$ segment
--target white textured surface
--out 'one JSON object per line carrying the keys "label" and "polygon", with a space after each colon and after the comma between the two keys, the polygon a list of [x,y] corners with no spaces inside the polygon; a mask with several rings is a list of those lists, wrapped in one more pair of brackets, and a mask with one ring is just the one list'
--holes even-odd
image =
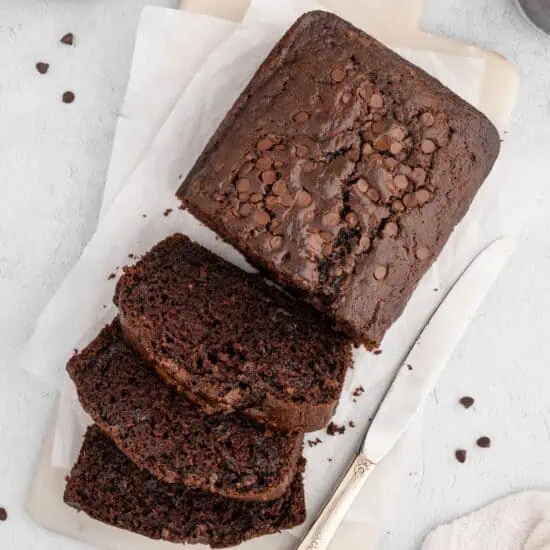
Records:
{"label": "white textured surface", "polygon": [[[116,114],[123,94],[141,0],[51,2],[6,0],[0,4],[0,293],[0,505],[8,508],[9,520],[0,525],[0,549],[73,550],[85,546],[40,530],[28,520],[22,506],[52,399],[26,374],[18,370],[13,361],[40,311],[91,236],[98,213],[102,185],[108,162]],[[410,482],[402,488],[401,510],[396,510],[382,548],[397,550],[417,547],[426,531],[439,522],[450,519],[516,489],[549,486],[550,471],[546,466],[550,449],[549,404],[546,394],[550,383],[548,326],[550,303],[550,221],[546,213],[550,200],[548,149],[550,142],[547,96],[550,74],[547,67],[549,41],[539,36],[515,14],[512,0],[430,0],[424,20],[427,28],[479,43],[505,54],[517,64],[522,75],[521,95],[513,129],[514,137],[505,141],[498,173],[506,184],[518,185],[517,201],[532,203],[533,213],[512,262],[482,307],[428,404],[421,430],[419,468],[411,468]],[[476,406],[466,412],[457,405],[457,398],[466,393],[476,396]],[[475,450],[475,438],[486,433],[493,438],[492,450]],[[467,463],[459,466],[452,455],[458,445],[470,450]],[[69,30],[76,34],[75,48],[58,45],[58,39]],[[49,75],[39,76],[33,66],[41,58],[51,63]],[[58,98],[67,88],[76,92],[76,103],[66,106]]]}

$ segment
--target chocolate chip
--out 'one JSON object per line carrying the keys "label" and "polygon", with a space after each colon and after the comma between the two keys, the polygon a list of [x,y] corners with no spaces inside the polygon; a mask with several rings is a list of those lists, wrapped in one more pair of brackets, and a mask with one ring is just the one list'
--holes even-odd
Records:
{"label": "chocolate chip", "polygon": [[303,123],[308,121],[310,117],[309,113],[305,111],[300,111],[294,115],[293,120],[298,123]]}
{"label": "chocolate chip", "polygon": [[346,222],[352,227],[356,226],[360,220],[355,212],[349,212],[345,217]]}
{"label": "chocolate chip", "polygon": [[412,172],[412,177],[415,182],[415,183],[420,184],[424,183],[426,175],[426,173],[424,169],[420,167],[416,167]]}
{"label": "chocolate chip", "polygon": [[6,521],[8,517],[8,515],[6,510],[4,507],[0,507],[0,521]]}
{"label": "chocolate chip", "polygon": [[408,208],[411,209],[417,206],[417,201],[415,193],[408,193],[404,195],[402,200],[404,205]]}
{"label": "chocolate chip", "polygon": [[295,149],[295,153],[298,158],[302,158],[306,157],[309,151],[308,147],[304,145],[297,145]]}
{"label": "chocolate chip", "polygon": [[396,175],[393,179],[393,183],[397,189],[402,190],[406,190],[408,187],[409,182],[406,176],[402,174],[398,174],[400,175]]}
{"label": "chocolate chip", "polygon": [[431,199],[431,195],[429,191],[425,189],[421,189],[417,191],[416,192],[416,199],[420,205],[424,204],[430,200]]}
{"label": "chocolate chip", "polygon": [[477,445],[482,448],[488,448],[491,446],[491,442],[490,438],[486,436],[481,436],[476,442]]}
{"label": "chocolate chip", "polygon": [[304,164],[303,169],[303,170],[305,173],[309,173],[314,171],[316,167],[315,163],[312,161],[308,161]]}
{"label": "chocolate chip", "polygon": [[237,191],[241,193],[246,193],[250,191],[250,182],[248,179],[242,178],[237,181],[236,186]]}
{"label": "chocolate chip", "polygon": [[383,108],[384,104],[384,100],[382,96],[379,94],[373,94],[371,98],[369,103],[371,107],[375,109],[379,109]]}
{"label": "chocolate chip", "polygon": [[398,126],[391,129],[390,133],[391,137],[399,141],[401,141],[405,138],[406,134],[406,131],[402,128]]}
{"label": "chocolate chip", "polygon": [[250,198],[250,201],[253,203],[257,203],[261,201],[262,199],[262,195],[258,193],[254,193]]}
{"label": "chocolate chip", "polygon": [[347,104],[351,99],[351,93],[347,92],[346,91],[343,95],[342,93],[341,101],[345,104]]}
{"label": "chocolate chip", "polygon": [[374,278],[379,281],[384,279],[386,277],[387,273],[387,268],[384,266],[380,266],[375,267],[374,274]]}
{"label": "chocolate chip", "polygon": [[401,212],[406,209],[401,200],[397,200],[393,201],[391,206],[393,211],[396,212]]}
{"label": "chocolate chip", "polygon": [[416,255],[417,259],[422,261],[425,260],[431,256],[429,248],[423,246],[419,246],[416,250]]}
{"label": "chocolate chip", "polygon": [[464,463],[466,460],[466,454],[467,456],[466,450],[460,449],[458,450],[456,450],[455,455],[456,459],[461,463]]}
{"label": "chocolate chip", "polygon": [[313,250],[317,252],[321,252],[322,250],[323,244],[323,240],[321,236],[317,233],[311,233],[308,239],[308,244]]}
{"label": "chocolate chip", "polygon": [[264,226],[268,224],[270,220],[270,217],[268,213],[262,210],[256,210],[254,214],[254,223],[259,226]]}
{"label": "chocolate chip", "polygon": [[62,101],[67,104],[69,104],[73,102],[75,98],[75,94],[71,91],[67,91],[63,93],[62,97]]}
{"label": "chocolate chip", "polygon": [[288,194],[285,194],[281,196],[281,204],[286,207],[291,207],[293,204],[293,199],[292,195]]}
{"label": "chocolate chip", "polygon": [[271,158],[267,157],[263,157],[259,159],[258,159],[256,163],[256,168],[260,171],[262,172],[268,170],[272,167],[273,162]]}
{"label": "chocolate chip", "polygon": [[396,155],[397,155],[402,151],[403,147],[403,145],[399,142],[395,142],[390,145],[390,150],[391,154]]}
{"label": "chocolate chip", "polygon": [[330,227],[336,226],[338,223],[340,219],[339,215],[333,212],[329,212],[324,215],[322,220],[324,225]]}
{"label": "chocolate chip", "polygon": [[338,83],[343,81],[346,77],[346,73],[343,69],[339,68],[336,68],[331,71],[331,77],[333,81]]}
{"label": "chocolate chip", "polygon": [[358,190],[362,193],[365,193],[368,189],[368,184],[366,180],[362,178],[361,178],[356,182],[356,186]]}
{"label": "chocolate chip", "polygon": [[428,139],[423,139],[421,147],[422,147],[422,151],[426,154],[431,154],[435,151],[436,147],[433,141],[432,141]]}
{"label": "chocolate chip", "polygon": [[271,185],[274,184],[277,179],[277,174],[276,172],[272,170],[267,170],[269,171],[266,171],[261,174],[261,181],[267,185]]}
{"label": "chocolate chip", "polygon": [[397,162],[393,159],[388,157],[384,159],[384,164],[385,168],[391,172],[393,172],[397,166]]}
{"label": "chocolate chip", "polygon": [[372,187],[368,189],[367,194],[368,198],[374,202],[376,202],[380,200],[380,194],[378,190]]}
{"label": "chocolate chip", "polygon": [[37,71],[41,74],[45,74],[47,73],[49,68],[49,64],[44,62],[38,62],[37,64],[36,62],[36,67]]}
{"label": "chocolate chip", "polygon": [[373,153],[373,149],[372,147],[369,143],[365,143],[362,147],[362,153],[364,156],[368,156],[372,154]]}
{"label": "chocolate chip", "polygon": [[394,222],[390,222],[385,225],[384,230],[384,234],[389,237],[394,237],[398,235],[399,229],[398,224]]}
{"label": "chocolate chip", "polygon": [[73,45],[74,41],[74,35],[71,33],[67,33],[61,38],[60,42],[66,45]]}
{"label": "chocolate chip", "polygon": [[376,150],[383,152],[389,150],[391,144],[390,139],[387,135],[383,135],[378,138],[377,139],[374,144]]}
{"label": "chocolate chip", "polygon": [[242,205],[241,205],[238,211],[238,213],[241,217],[245,217],[249,216],[252,210],[252,206],[250,204],[246,203]]}
{"label": "chocolate chip", "polygon": [[386,122],[383,120],[382,120],[375,122],[372,126],[372,130],[377,134],[381,134],[385,132],[386,128]]}
{"label": "chocolate chip", "polygon": [[412,171],[410,167],[404,164],[401,164],[399,167],[399,173],[408,177],[409,177],[412,175]]}
{"label": "chocolate chip", "polygon": [[465,397],[460,398],[459,402],[464,408],[469,409],[474,404],[474,400],[472,397],[468,396],[463,396]]}
{"label": "chocolate chip", "polygon": [[420,120],[421,124],[426,127],[431,127],[434,123],[434,117],[430,112],[426,112],[421,115]]}
{"label": "chocolate chip", "polygon": [[260,151],[265,151],[269,149],[273,146],[273,142],[270,138],[266,137],[261,140],[257,143],[257,149]]}
{"label": "chocolate chip", "polygon": [[241,201],[245,201],[249,199],[250,193],[244,192],[240,192],[242,193],[238,193],[238,199]]}
{"label": "chocolate chip", "polygon": [[[272,192],[277,196],[282,196],[288,193],[287,185],[282,181],[278,181],[278,182],[274,184],[272,188]],[[268,183],[267,181],[264,183]]]}
{"label": "chocolate chip", "polygon": [[279,249],[283,246],[284,242],[284,241],[283,237],[279,236],[275,236],[271,239],[270,244],[271,248],[275,250]]}
{"label": "chocolate chip", "polygon": [[304,208],[310,205],[312,201],[311,195],[306,191],[304,190],[300,190],[297,194],[296,199],[296,203],[300,208]]}

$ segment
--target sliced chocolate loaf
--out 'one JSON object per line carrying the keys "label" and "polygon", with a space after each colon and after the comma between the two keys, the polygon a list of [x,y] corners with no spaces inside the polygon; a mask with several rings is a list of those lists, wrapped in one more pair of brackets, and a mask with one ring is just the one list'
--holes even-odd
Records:
{"label": "sliced chocolate loaf", "polygon": [[186,488],[182,485],[162,483],[149,473],[133,464],[101,431],[96,425],[88,429],[77,463],[73,468],[65,490],[64,503],[104,523],[155,539],[162,539],[177,543],[204,543],[216,548],[232,546],[252,538],[291,528],[305,521],[305,506],[302,479],[303,459],[300,464],[300,471],[289,488],[280,499],[268,502],[248,502],[232,500]]}
{"label": "sliced chocolate loaf", "polygon": [[347,369],[351,362],[351,342],[331,327],[318,312],[269,285],[259,276],[246,273],[177,233],[159,243],[134,266],[126,268],[117,286],[115,301],[119,307],[121,324],[126,339],[167,381],[210,412],[241,410],[248,415],[282,429],[314,431],[326,425],[338,402]]}
{"label": "sliced chocolate loaf", "polygon": [[288,488],[294,477],[302,448],[303,432],[286,432],[274,431],[239,413],[208,415],[162,381],[125,342],[118,319],[103,330],[91,344],[69,362],[68,371],[76,386],[81,404],[99,426],[133,462],[160,480],[170,483],[175,483],[232,498],[250,500],[272,500],[280,497]]}

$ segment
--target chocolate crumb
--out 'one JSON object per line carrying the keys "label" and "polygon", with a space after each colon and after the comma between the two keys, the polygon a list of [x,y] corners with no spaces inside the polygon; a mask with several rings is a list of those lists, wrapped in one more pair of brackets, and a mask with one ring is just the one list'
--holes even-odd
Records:
{"label": "chocolate crumb", "polygon": [[67,474],[64,478],[64,479],[67,483],[69,482],[71,478],[70,479],[70,475]]}
{"label": "chocolate crumb", "polygon": [[352,395],[355,397],[359,397],[360,395],[364,393],[365,390],[364,390],[363,386],[358,386],[354,391]]}
{"label": "chocolate crumb", "polygon": [[358,402],[357,401],[354,397],[353,402],[354,403]]}
{"label": "chocolate crumb", "polygon": [[440,290],[438,288],[434,288],[433,290],[434,292],[438,292]]}
{"label": "chocolate crumb", "polygon": [[331,462],[332,462],[333,459],[332,458],[328,458],[328,461]]}
{"label": "chocolate crumb", "polygon": [[412,365],[408,364],[407,363],[407,367],[409,371],[412,371],[413,369]]}
{"label": "chocolate crumb", "polygon": [[317,445],[322,443],[322,441],[321,439],[317,437],[315,440],[308,440],[308,443],[309,447],[313,447],[317,446]]}
{"label": "chocolate crumb", "polygon": [[353,421],[349,421],[349,423],[348,424],[350,428],[355,428],[356,425],[355,424]]}
{"label": "chocolate crumb", "polygon": [[135,258],[134,254],[130,253],[128,254],[128,258],[133,259]]}
{"label": "chocolate crumb", "polygon": [[466,454],[467,456],[466,450],[460,449],[455,451],[455,456],[458,461],[458,462],[463,463],[466,461]]}
{"label": "chocolate crumb", "polygon": [[459,400],[460,404],[464,406],[464,408],[468,409],[474,404],[474,400],[472,397],[468,396],[464,396]]}
{"label": "chocolate crumb", "polygon": [[143,219],[144,218],[147,218],[147,215],[146,214],[142,214]]}
{"label": "chocolate crumb", "polygon": [[114,279],[116,276],[116,274],[114,273],[110,273],[107,279],[110,280]]}
{"label": "chocolate crumb", "polygon": [[382,350],[380,349],[375,349],[373,352],[374,355],[378,355],[382,354]]}
{"label": "chocolate crumb", "polygon": [[49,64],[44,62],[38,62],[37,64],[36,62],[36,67],[37,71],[41,74],[45,74],[47,73],[49,68]]}
{"label": "chocolate crumb", "polygon": [[488,448],[491,446],[491,442],[490,438],[486,436],[482,436],[476,442],[479,447],[484,448]]}
{"label": "chocolate crumb", "polygon": [[78,353],[78,349],[77,348],[73,348],[73,353],[76,355]]}
{"label": "chocolate crumb", "polygon": [[6,509],[4,507],[0,507],[0,521],[6,521],[8,516]]}
{"label": "chocolate crumb", "polygon": [[73,45],[74,43],[74,35],[71,33],[67,33],[61,38],[60,42],[66,45]]}
{"label": "chocolate crumb", "polygon": [[173,210],[172,208],[167,208],[163,213],[164,216],[167,217],[170,215]]}
{"label": "chocolate crumb", "polygon": [[186,206],[183,204],[182,204],[177,208],[180,210],[186,210]]}
{"label": "chocolate crumb", "polygon": [[326,431],[328,435],[333,436],[337,434],[341,435],[344,434],[345,430],[346,430],[345,426],[339,426],[333,422],[330,422],[330,423],[327,428]]}
{"label": "chocolate crumb", "polygon": [[103,308],[106,308],[108,306],[104,305],[103,304]]}
{"label": "chocolate crumb", "polygon": [[71,104],[73,101],[74,103],[75,95],[72,91],[67,91],[63,93],[62,97],[62,101],[67,104]]}

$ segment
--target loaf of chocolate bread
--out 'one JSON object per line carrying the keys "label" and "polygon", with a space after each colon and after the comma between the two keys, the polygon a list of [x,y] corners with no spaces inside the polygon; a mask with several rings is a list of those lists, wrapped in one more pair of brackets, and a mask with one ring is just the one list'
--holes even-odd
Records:
{"label": "loaf of chocolate bread", "polygon": [[229,499],[187,488],[183,485],[164,483],[130,461],[101,431],[96,425],[88,429],[77,463],[73,468],[65,490],[64,501],[70,506],[104,523],[140,534],[153,539],[162,539],[177,543],[203,543],[218,548],[236,545],[246,540],[296,526],[305,520],[305,505],[302,479],[303,459],[300,464],[300,471],[289,488],[280,499],[267,502],[249,502]]}
{"label": "loaf of chocolate bread", "polygon": [[494,164],[500,145],[497,130],[485,116],[432,77],[338,16],[316,10],[301,17],[276,45],[224,119],[176,194],[193,214],[239,250],[255,265],[323,312],[358,343],[376,345],[407,303],[416,285],[438,255]]}
{"label": "loaf of chocolate bread", "polygon": [[231,498],[250,500],[272,500],[280,497],[287,490],[295,475],[302,448],[303,432],[286,432],[274,431],[239,413],[208,415],[162,381],[125,342],[118,319],[103,330],[91,344],[71,359],[68,365],[68,371],[76,386],[80,402],[96,423],[134,463],[162,481],[179,484]]}
{"label": "loaf of chocolate bread", "polygon": [[237,410],[280,429],[313,431],[326,425],[338,402],[347,369],[351,362],[351,343],[342,334],[336,333],[317,311],[267,284],[260,276],[246,273],[177,233],[159,243],[135,265],[126,269],[117,286],[115,301],[119,308],[121,325],[126,339],[163,378],[210,413]]}

